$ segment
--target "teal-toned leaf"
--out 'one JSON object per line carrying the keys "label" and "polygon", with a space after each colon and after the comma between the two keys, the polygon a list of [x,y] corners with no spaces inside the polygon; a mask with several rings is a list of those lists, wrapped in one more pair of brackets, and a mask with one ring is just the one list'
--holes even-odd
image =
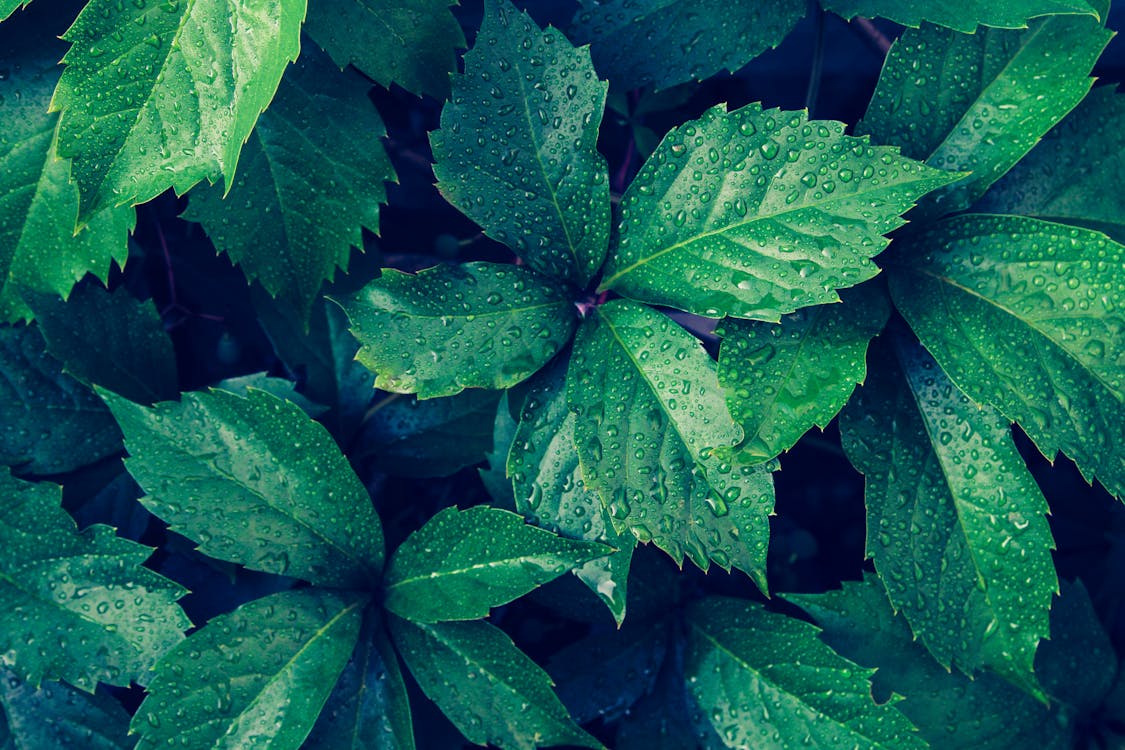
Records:
{"label": "teal-toned leaf", "polygon": [[[855,132],[870,135],[875,142],[899,145],[903,154],[939,168],[972,173],[926,200],[926,214],[949,213],[966,208],[1028,152],[1045,133],[1082,100],[1091,87],[1090,69],[1112,35],[1092,16],[1053,16],[1032,22],[1027,31],[982,29],[971,35],[927,25],[904,33],[891,49],[865,116]],[[989,3],[990,7],[1003,7],[1006,3]]]}
{"label": "teal-toned leaf", "polygon": [[0,326],[0,439],[0,461],[20,473],[35,474],[63,473],[114,454],[121,449],[121,435],[108,411],[93,392],[81,383],[63,372],[63,365],[46,353],[43,338],[36,325]]}
{"label": "teal-toned leaf", "polygon": [[505,391],[501,396],[493,422],[492,437],[492,450],[485,456],[489,467],[477,470],[488,494],[492,498],[494,506],[514,510],[515,506],[513,484],[506,473],[506,463],[518,424],[510,409],[510,391]]}
{"label": "teal-toned leaf", "polygon": [[728,414],[714,363],[696,340],[661,313],[632,302],[618,300],[599,306],[579,331],[568,373],[568,403],[576,415],[574,437],[586,486],[598,492],[618,532],[630,531],[640,542],[654,542],[680,565],[685,555],[704,571],[712,561],[726,570],[735,567],[748,573],[763,591],[766,587],[766,552],[774,495],[768,466],[732,465],[722,454],[742,439],[742,432]]}
{"label": "teal-toned leaf", "polygon": [[1113,685],[1117,673],[1115,650],[1098,617],[1088,592],[1080,582],[1072,583],[1063,580],[1060,587],[1061,595],[1053,604],[1051,614],[1051,638],[1040,645],[1035,664],[1037,674],[1044,689],[1056,703],[1066,706],[1074,717],[1090,716],[1100,706]]}
{"label": "teal-toned leaf", "polygon": [[[81,230],[76,231],[79,200],[77,188],[70,182],[70,163],[56,154],[54,136],[58,116],[47,111],[60,71],[58,42],[41,28],[42,18],[35,17],[16,17],[0,28],[0,57],[8,73],[0,81],[0,98],[3,102],[4,126],[0,134],[0,317],[9,321],[30,317],[30,313],[15,289],[14,283],[41,292],[66,296],[73,285],[89,271],[105,281],[113,261],[122,266],[127,258],[127,237],[136,220],[132,208],[116,208],[94,214]],[[19,5],[18,1],[6,8],[0,2],[0,19]]]}
{"label": "teal-toned leaf", "polygon": [[869,679],[872,672],[838,656],[815,637],[818,630],[806,622],[768,611],[751,601],[712,596],[690,606],[688,613],[690,632],[685,660],[685,676],[692,694],[728,747],[795,748],[809,745],[830,748],[885,748],[893,750],[927,747],[912,725],[891,702],[880,705],[873,701]]}
{"label": "teal-toned leaf", "polygon": [[240,170],[226,194],[216,186],[201,186],[193,191],[184,218],[201,223],[214,244],[274,296],[285,298],[307,319],[323,282],[332,278],[337,268],[347,269],[351,246],[363,248],[362,227],[378,232],[379,204],[387,200],[384,182],[396,180],[394,169],[380,142],[385,127],[367,95],[369,84],[353,71],[340,71],[314,46],[309,44],[296,64],[285,72],[271,106],[262,114],[243,150]]}
{"label": "teal-toned leaf", "polygon": [[463,511],[453,507],[444,509],[406,539],[392,556],[385,575],[385,607],[399,616],[418,622],[436,622],[474,619],[486,616],[491,608],[510,602],[585,562],[612,552],[612,548],[598,543],[567,539],[525,523],[519,515],[487,506],[476,506]]}
{"label": "teal-toned leaf", "polygon": [[389,269],[354,296],[341,303],[362,346],[356,358],[377,375],[375,386],[386,390],[417,394],[421,399],[453,395],[468,387],[505,388],[520,382],[545,364],[569,339],[576,324],[575,308],[561,286],[523,267],[481,262],[437,266],[412,275]]}
{"label": "teal-toned leaf", "polygon": [[146,403],[175,398],[179,392],[175,353],[160,316],[151,301],[136,301],[124,287],[110,293],[98,283],[86,283],[76,287],[65,301],[57,296],[24,290],[22,294],[34,312],[45,340],[48,353],[62,362],[67,373],[86,383],[99,385],[134,401]]}
{"label": "teal-toned leaf", "polygon": [[296,384],[289,380],[270,376],[263,372],[223,379],[215,387],[241,396],[248,397],[251,390],[259,390],[267,392],[281,399],[293,402],[310,417],[315,418],[320,416],[327,410],[325,406],[315,403],[296,391]]}
{"label": "teal-toned leaf", "polygon": [[958,178],[900,156],[896,148],[874,147],[865,139],[845,135],[842,122],[808,121],[804,112],[763,111],[756,103],[728,113],[723,105],[707,110],[701,118],[671,130],[644,165],[622,199],[618,244],[610,256],[600,287],[638,300],[675,307],[709,317],[734,316],[772,321],[801,307],[838,301],[836,290],[872,278],[878,271],[870,259],[888,244],[883,235],[903,224],[902,214],[923,195]]}
{"label": "teal-toned leaf", "polygon": [[580,0],[578,12],[570,27],[570,36],[579,44],[591,44],[591,52],[597,71],[623,90],[652,85],[661,89],[692,80],[700,80],[723,70],[734,72],[763,52],[778,45],[805,14],[808,5],[800,0],[778,0],[762,3],[731,4],[716,0]]}
{"label": "teal-toned leaf", "polygon": [[914,633],[944,667],[956,666],[968,675],[985,666],[1035,695],[1042,696],[1032,671],[1038,641],[1048,636],[1048,613],[1057,585],[1051,554],[1053,540],[1046,520],[1047,504],[1016,449],[1008,421],[992,408],[974,403],[951,383],[925,351],[903,335],[872,350],[869,377],[840,416],[844,448],[850,460],[865,475],[867,512],[866,554],[872,558],[896,609],[902,610]]}
{"label": "teal-toned leaf", "polygon": [[365,598],[357,594],[309,588],[280,592],[244,605],[232,612],[215,618],[159,661],[147,695],[133,719],[131,730],[141,735],[138,750],[177,744],[186,747],[268,747],[272,750],[287,750],[301,747],[357,643]]}
{"label": "teal-toned leaf", "polygon": [[141,500],[149,510],[170,524],[171,529],[197,542],[203,554],[265,572],[296,577],[326,586],[362,588],[370,585],[381,569],[383,554],[382,529],[367,492],[326,430],[292,403],[253,389],[246,398],[218,390],[184,394],[181,402],[162,402],[149,409],[108,393],[102,394],[122,429],[130,456],[125,466],[149,496]]}
{"label": "teal-toned leaf", "polygon": [[148,672],[163,653],[177,644],[190,623],[175,601],[187,592],[174,583],[141,566],[152,549],[115,536],[112,528],[98,524],[79,532],[72,518],[61,508],[61,487],[45,483],[34,484],[16,480],[6,471],[0,474],[0,592],[0,648],[5,664],[35,687],[44,679],[60,679],[91,692],[99,681],[117,685],[148,682]]}
{"label": "teal-toned leaf", "polygon": [[1090,16],[1097,18],[1098,14],[1086,0],[1002,0],[998,2],[987,0],[915,0],[905,3],[892,0],[821,0],[825,9],[849,19],[859,16],[885,18],[906,26],[916,27],[925,22],[972,34],[978,25],[1008,29],[1023,29],[1034,18],[1056,14]]}
{"label": "teal-toned leaf", "polygon": [[891,308],[882,289],[867,287],[844,292],[842,305],[823,305],[804,309],[783,318],[780,324],[725,319],[717,330],[723,340],[719,351],[718,374],[732,416],[745,432],[739,455],[752,460],[768,460],[791,448],[804,433],[814,425],[824,428],[846,403],[856,384],[862,382],[866,373],[865,356],[870,339],[882,329]]}
{"label": "teal-toned leaf", "polygon": [[62,111],[57,140],[60,155],[73,159],[72,175],[81,196],[79,215],[82,224],[100,208],[144,203],[170,187],[181,195],[198,182],[223,177],[230,188],[240,152],[261,113],[272,100],[286,65],[298,57],[306,0],[285,0],[260,6],[247,0],[198,0],[178,3],[118,4],[116,0],[91,0],[63,38],[73,45],[62,60],[66,65],[51,102],[52,109]]}
{"label": "teal-toned leaf", "polygon": [[419,624],[391,617],[390,630],[401,655],[424,693],[437,705],[469,741],[481,745],[489,744],[505,750],[527,750],[554,745],[572,745],[591,748],[602,748],[599,743],[574,724],[552,690],[549,676],[513,644],[504,632],[486,622],[460,622]]}
{"label": "teal-toned leaf", "polygon": [[677,643],[668,653],[651,693],[644,696],[618,721],[615,750],[682,750],[687,747],[696,750],[721,750],[727,747],[697,704],[685,682],[683,668],[683,646]]}
{"label": "teal-toned leaf", "polygon": [[128,737],[129,715],[116,700],[103,693],[88,693],[59,682],[45,682],[37,689],[7,669],[0,669],[0,746],[6,750],[17,750],[81,748],[85,750],[128,750],[134,746],[134,740]]}
{"label": "teal-toned leaf", "polygon": [[310,0],[304,29],[310,37],[325,50],[341,68],[350,63],[384,87],[395,83],[416,94],[428,94],[444,99],[450,93],[449,73],[456,69],[456,49],[466,47],[465,37],[458,22],[448,10],[456,0]]}
{"label": "teal-toned leaf", "polygon": [[537,271],[586,285],[603,261],[608,243],[610,206],[607,165],[595,146],[608,86],[597,79],[587,51],[575,49],[557,29],[540,30],[530,18],[505,0],[486,0],[483,24],[473,49],[465,55],[465,73],[452,77],[453,98],[442,110],[440,129],[430,134],[439,189],[452,204],[480,225],[487,235],[509,246]]}
{"label": "teal-toned leaf", "polygon": [[1099,479],[1113,494],[1125,499],[1125,318],[1125,248],[1095,232],[1019,217],[967,215],[938,223],[903,244],[888,275],[895,304],[951,379],[975,401],[991,404],[1011,420],[1016,421],[1050,459],[1060,450],[1073,459],[1086,477]]}

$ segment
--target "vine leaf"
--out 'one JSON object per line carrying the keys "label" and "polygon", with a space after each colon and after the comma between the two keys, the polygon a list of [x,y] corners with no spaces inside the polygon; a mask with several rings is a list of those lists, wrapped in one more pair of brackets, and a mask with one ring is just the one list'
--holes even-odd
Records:
{"label": "vine leaf", "polygon": [[12,670],[0,667],[0,747],[18,750],[25,748],[84,748],[88,750],[131,750],[135,742],[128,737],[129,715],[114,698],[104,693],[89,693],[59,682],[45,682],[37,688],[16,676]]}
{"label": "vine leaf", "polygon": [[977,405],[955,387],[922,348],[902,335],[872,351],[870,375],[841,416],[843,444],[850,461],[866,476],[867,549],[895,607],[903,612],[915,635],[944,667],[956,666],[968,675],[985,666],[1037,697],[1044,698],[1033,671],[1036,647],[1048,634],[1051,597],[1059,589],[1050,552],[1055,546],[1046,520],[1047,504],[1015,447],[1007,421],[995,410]]}
{"label": "vine leaf", "polygon": [[442,110],[440,129],[430,134],[439,189],[445,198],[483,228],[485,234],[509,246],[535,270],[585,286],[603,261],[609,238],[609,188],[606,161],[595,148],[608,86],[597,79],[587,50],[575,49],[557,29],[540,30],[526,13],[518,11],[506,0],[486,0],[483,24],[473,49],[465,55],[465,73],[452,77],[453,99]]}
{"label": "vine leaf", "polygon": [[643,166],[622,199],[619,241],[611,253],[600,286],[637,300],[674,307],[709,317],[733,316],[777,322],[782,315],[806,306],[839,301],[836,290],[874,277],[878,269],[870,259],[888,244],[885,234],[905,223],[901,215],[923,195],[958,178],[899,155],[896,148],[870,146],[866,139],[844,135],[844,124],[833,121],[808,121],[804,112],[784,112],[752,104],[728,113],[722,104],[705,112],[701,118],[671,130]]}
{"label": "vine leaf", "polygon": [[917,27],[924,22],[971,34],[979,26],[1019,29],[1025,28],[1035,18],[1053,15],[1073,15],[1098,17],[1098,13],[1084,0],[1018,0],[998,3],[987,0],[925,0],[903,3],[892,0],[823,0],[822,7],[849,20],[857,16],[884,18],[906,26]]}
{"label": "vine leaf", "polygon": [[90,0],[63,38],[73,45],[62,60],[66,65],[50,105],[61,112],[58,134],[58,153],[72,160],[72,175],[80,193],[79,222],[84,223],[101,208],[144,203],[170,187],[180,196],[203,179],[213,182],[221,175],[231,187],[240,152],[260,113],[271,102],[286,65],[298,57],[300,27],[305,14],[305,0],[283,0],[260,8],[246,0],[172,0],[158,4],[121,3],[116,0]]}
{"label": "vine leaf", "polygon": [[1049,459],[1060,450],[1074,460],[1087,480],[1097,477],[1111,493],[1125,500],[1125,322],[1120,313],[1125,307],[1125,248],[1100,233],[1023,217],[968,215],[941,221],[903,243],[891,262],[888,281],[896,304],[923,343],[954,382],[974,401],[990,404],[1022,428]]}

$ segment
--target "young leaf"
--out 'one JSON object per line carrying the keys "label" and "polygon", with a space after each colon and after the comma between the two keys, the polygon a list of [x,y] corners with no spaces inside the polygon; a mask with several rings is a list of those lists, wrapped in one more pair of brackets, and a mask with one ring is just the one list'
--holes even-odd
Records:
{"label": "young leaf", "polygon": [[951,379],[975,401],[990,404],[1018,423],[1049,459],[1061,450],[1073,459],[1088,480],[1096,476],[1117,497],[1125,497],[1125,328],[1119,313],[1125,306],[1125,248],[1096,232],[1020,217],[967,215],[943,221],[903,243],[889,272],[891,293],[899,309]]}
{"label": "young leaf", "polygon": [[1048,636],[1048,613],[1057,582],[1050,553],[1054,543],[1046,520],[1047,504],[1016,449],[1007,420],[991,408],[977,405],[956,388],[921,347],[903,336],[872,350],[869,377],[840,416],[844,447],[851,462],[866,476],[867,555],[872,558],[895,607],[903,612],[914,633],[945,668],[953,664],[969,675],[985,665],[1036,696],[1042,695],[1033,675],[1034,655],[1040,640]]}
{"label": "young leaf", "polygon": [[540,30],[526,14],[515,9],[508,0],[486,0],[482,26],[473,49],[465,55],[465,73],[453,76],[453,100],[442,109],[441,128],[430,135],[439,190],[452,204],[480,225],[487,235],[509,246],[538,271],[585,286],[604,260],[609,234],[609,189],[606,162],[595,148],[608,86],[597,79],[587,51],[575,49],[557,29]]}
{"label": "young leaf", "polygon": [[878,268],[869,260],[887,245],[884,235],[904,223],[900,215],[924,194],[957,178],[900,156],[895,148],[869,146],[867,140],[845,135],[842,122],[807,121],[805,113],[765,110],[753,104],[728,113],[722,105],[709,109],[700,119],[671,130],[645,164],[622,198],[618,245],[610,255],[600,287],[641,301],[670,306],[709,317],[734,316],[777,322],[781,315],[806,306],[839,301],[835,289],[854,285],[874,276]]}
{"label": "young leaf", "polygon": [[812,425],[824,428],[846,403],[856,384],[862,382],[866,374],[865,357],[869,340],[881,330],[891,310],[884,291],[865,287],[844,292],[842,305],[823,305],[804,309],[783,318],[779,324],[727,319],[715,330],[722,338],[718,361],[718,378],[732,416],[745,432],[739,455],[752,460],[768,460],[791,448]]}
{"label": "young leaf", "polygon": [[44,679],[64,680],[89,692],[100,682],[118,685],[148,682],[148,671],[163,653],[177,644],[190,623],[175,601],[187,592],[176,584],[141,566],[152,549],[115,536],[112,528],[98,524],[79,532],[72,518],[61,507],[61,487],[45,483],[35,484],[16,480],[6,471],[0,474],[0,594],[0,648],[5,664],[35,687]]}
{"label": "young leaf", "polygon": [[597,491],[608,508],[615,529],[630,532],[641,542],[653,542],[681,565],[685,554],[704,571],[712,561],[726,570],[733,566],[748,573],[764,591],[769,527],[768,518],[773,508],[773,486],[769,466],[733,465],[723,457],[724,450],[740,441],[743,432],[728,415],[713,361],[694,338],[661,313],[632,302],[616,300],[600,306],[579,332],[568,371],[568,402],[576,414],[575,439],[586,485]]}
{"label": "young leaf", "polygon": [[428,94],[444,100],[450,90],[449,73],[456,69],[456,48],[465,48],[466,42],[461,27],[449,10],[456,0],[309,0],[308,14],[304,28],[308,35],[329,54],[341,69],[350,63],[385,88],[394,83],[417,95]]}
{"label": "young leaf", "polygon": [[370,585],[382,568],[383,533],[367,492],[325,429],[305,415],[295,404],[253,389],[246,398],[218,390],[184,394],[181,402],[162,402],[149,409],[108,393],[102,394],[122,429],[130,456],[125,465],[149,496],[141,500],[149,510],[170,524],[172,530],[196,541],[204,554],[265,572],[296,577],[324,586],[361,588]]}
{"label": "young leaf", "polygon": [[1033,18],[1058,14],[1066,14],[1097,17],[1097,13],[1086,0],[1006,0],[1000,3],[987,0],[914,0],[905,3],[892,0],[823,0],[822,7],[849,20],[857,16],[885,18],[906,26],[917,27],[924,22],[972,34],[978,25],[1011,29],[1023,29]]}
{"label": "young leaf", "polygon": [[392,556],[385,575],[385,607],[399,616],[418,622],[436,622],[473,619],[487,616],[492,607],[508,603],[586,561],[609,554],[613,549],[598,543],[567,539],[527,524],[518,514],[486,506],[477,506],[462,511],[454,507],[446,508],[407,538]]}
{"label": "young leaf", "polygon": [[417,394],[421,399],[453,395],[468,387],[505,388],[520,382],[545,364],[570,338],[576,324],[575,308],[561,286],[525,268],[493,263],[476,262],[453,266],[436,266],[413,275],[389,269],[354,296],[341,303],[362,346],[356,358],[377,375],[375,386],[386,390]]}
{"label": "young leaf", "polygon": [[690,632],[684,670],[690,690],[728,747],[758,747],[766,737],[765,746],[781,748],[805,746],[902,749],[927,747],[908,720],[889,702],[878,706],[871,697],[869,678],[873,670],[863,669],[838,656],[816,638],[817,629],[805,622],[767,611],[755,602],[714,596],[690,605],[688,617]]}
{"label": "young leaf", "polygon": [[574,723],[551,689],[551,679],[535,663],[516,647],[504,632],[486,622],[461,622],[418,624],[391,616],[390,630],[401,655],[424,693],[434,702],[470,742],[481,745],[490,744],[505,750],[528,750],[551,745],[573,745],[595,749],[603,747]]}
{"label": "young leaf", "polygon": [[286,65],[298,57],[300,27],[305,11],[305,0],[283,0],[260,7],[245,0],[199,0],[152,5],[101,0],[91,0],[63,37],[73,45],[62,60],[66,65],[50,105],[61,112],[58,135],[58,153],[73,160],[72,175],[80,194],[79,223],[84,223],[100,208],[144,203],[170,187],[180,196],[201,180],[215,181],[220,175],[231,186],[240,151],[259,115],[271,101]]}
{"label": "young leaf", "polygon": [[184,218],[202,223],[213,243],[273,295],[287,300],[307,321],[323,281],[330,280],[338,267],[346,270],[351,247],[363,248],[362,227],[378,232],[379,204],[387,199],[384,181],[396,180],[394,170],[380,142],[385,127],[367,95],[369,84],[353,71],[341,72],[311,44],[283,77],[270,108],[262,114],[243,151],[242,167],[226,195],[216,186],[193,189]]}
{"label": "young leaf", "polygon": [[766,50],[777,46],[804,15],[808,6],[800,0],[776,0],[766,3],[731,4],[715,0],[580,0],[579,9],[569,29],[570,35],[578,44],[590,44],[595,68],[621,89],[632,89],[651,85],[660,90],[691,80],[701,80],[723,70],[734,72]]}
{"label": "young leaf", "polygon": [[1112,35],[1092,16],[1053,16],[1033,22],[1026,31],[983,29],[969,35],[927,25],[917,30],[907,30],[892,47],[864,119],[856,126],[857,134],[870,134],[874,141],[901,146],[903,154],[939,168],[972,172],[967,177],[926,199],[927,213],[948,213],[965,209],[1028,152],[1047,131],[1083,99],[1092,84],[1090,69]]}
{"label": "young leaf", "polygon": [[366,600],[358,594],[309,588],[276,593],[244,605],[230,613],[215,618],[159,661],[146,698],[133,717],[131,731],[142,735],[136,750],[145,750],[175,744],[191,747],[268,747],[274,750],[297,750],[305,739],[356,645]]}
{"label": "young leaf", "polygon": [[45,682],[37,688],[19,678],[10,669],[0,668],[0,746],[8,750],[63,748],[81,748],[85,750],[130,750],[135,742],[128,737],[129,715],[116,700],[103,693],[84,692],[60,682]]}

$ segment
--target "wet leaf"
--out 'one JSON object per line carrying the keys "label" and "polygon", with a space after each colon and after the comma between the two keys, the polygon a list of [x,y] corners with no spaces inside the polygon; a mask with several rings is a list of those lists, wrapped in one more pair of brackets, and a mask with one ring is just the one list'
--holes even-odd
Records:
{"label": "wet leaf", "polygon": [[8,750],[81,748],[85,750],[128,750],[134,746],[134,740],[128,736],[129,715],[116,700],[104,693],[89,693],[59,682],[47,681],[36,688],[19,678],[9,669],[0,668],[0,746]]}
{"label": "wet leaf", "polygon": [[262,372],[221,380],[215,387],[247,398],[251,390],[258,390],[267,392],[281,399],[289,401],[297,405],[309,416],[315,419],[323,414],[328,408],[310,400],[296,390],[296,384],[289,380],[270,376]]}
{"label": "wet leaf", "polygon": [[849,19],[859,16],[885,18],[906,26],[917,27],[925,21],[962,32],[973,33],[978,25],[1011,29],[1022,29],[1037,17],[1059,14],[1097,17],[1096,11],[1084,0],[1005,0],[1001,2],[986,0],[917,0],[905,3],[888,0],[822,0],[823,8]]}
{"label": "wet leaf", "polygon": [[506,463],[518,423],[511,413],[509,404],[511,391],[505,391],[501,396],[493,422],[492,435],[492,450],[485,456],[489,467],[479,469],[478,473],[488,494],[492,498],[494,507],[515,510],[513,484],[506,472]]}

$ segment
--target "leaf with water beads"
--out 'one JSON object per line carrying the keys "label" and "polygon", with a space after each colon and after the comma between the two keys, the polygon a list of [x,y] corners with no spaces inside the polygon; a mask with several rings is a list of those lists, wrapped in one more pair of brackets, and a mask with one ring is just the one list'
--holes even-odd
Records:
{"label": "leaf with water beads", "polygon": [[49,681],[36,687],[17,677],[10,669],[0,668],[0,746],[8,750],[45,750],[77,748],[84,750],[131,750],[135,742],[128,736],[129,716],[119,702],[105,692],[90,693],[77,689],[65,683]]}
{"label": "leaf with water beads", "polygon": [[644,165],[622,199],[617,246],[612,249],[600,286],[637,300],[674,307],[710,317],[728,316],[773,321],[802,307],[839,301],[835,290],[872,278],[878,271],[871,259],[889,243],[883,235],[905,223],[901,217],[921,196],[958,178],[900,155],[897,148],[871,146],[866,139],[845,135],[843,122],[808,120],[804,112],[784,112],[752,104],[728,113],[723,105],[707,110],[701,118],[671,130]]}
{"label": "leaf with water beads", "polygon": [[823,0],[824,9],[850,19],[857,16],[885,18],[906,26],[918,27],[923,21],[970,34],[979,26],[997,27],[1008,29],[1022,29],[1037,17],[1059,14],[1097,17],[1097,13],[1086,0],[1006,0],[1000,3],[989,0],[917,0],[905,3],[894,0]]}

